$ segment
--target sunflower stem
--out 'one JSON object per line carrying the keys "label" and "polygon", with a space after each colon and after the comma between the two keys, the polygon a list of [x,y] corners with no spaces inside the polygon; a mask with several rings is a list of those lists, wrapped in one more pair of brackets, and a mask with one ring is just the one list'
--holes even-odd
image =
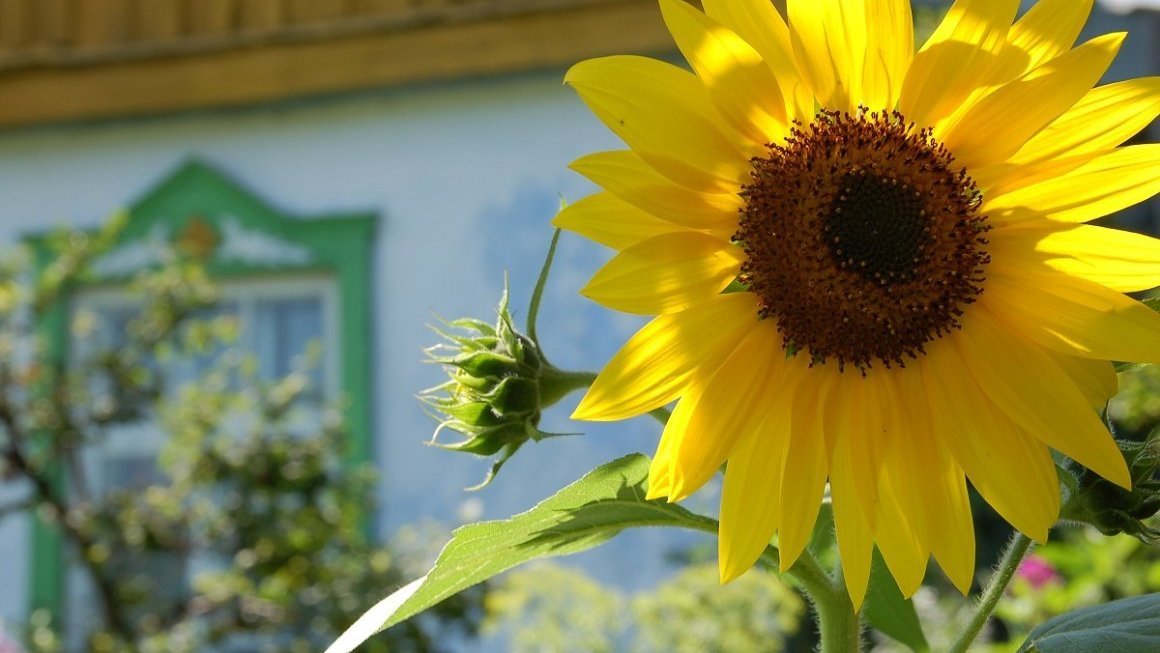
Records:
{"label": "sunflower stem", "polygon": [[819,631],[821,636],[819,653],[860,653],[862,649],[860,617],[853,606],[840,573],[833,579],[823,570],[815,558],[807,550],[787,573],[798,581],[810,600],[817,617]]}
{"label": "sunflower stem", "polygon": [[663,426],[667,425],[668,421],[671,416],[671,411],[666,408],[662,407],[653,410],[647,413]]}
{"label": "sunflower stem", "polygon": [[1005,549],[998,566],[987,585],[971,619],[958,639],[948,651],[948,653],[965,653],[976,638],[993,613],[1021,562],[1031,546],[1032,542],[1027,536],[1017,532]]}
{"label": "sunflower stem", "polygon": [[591,372],[574,372],[561,370],[549,365],[541,373],[540,383],[541,399],[541,407],[546,407],[555,403],[571,392],[589,387],[596,378],[596,374]]}

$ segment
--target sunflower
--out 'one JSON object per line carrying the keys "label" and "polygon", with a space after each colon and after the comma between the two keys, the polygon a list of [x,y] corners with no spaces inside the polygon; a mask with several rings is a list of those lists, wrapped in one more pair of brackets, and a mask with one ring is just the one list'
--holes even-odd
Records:
{"label": "sunflower", "polygon": [[1052,448],[1124,488],[1131,484],[1126,464],[1096,410],[1117,390],[1113,361],[1160,362],[1160,315],[1124,294],[1160,286],[1160,240],[1085,223],[1149,198],[1160,190],[1160,146],[1120,146],[1160,114],[1160,77],[1097,86],[1126,36],[1112,33],[1074,46],[1094,0],[1042,0],[1016,21],[1019,0],[957,0],[927,42],[915,52],[911,10],[907,0],[788,0],[788,23],[767,0],[703,0],[704,12],[680,0],[660,0],[664,21],[692,70],[636,55],[584,60],[567,73],[566,82],[629,149],[585,155],[571,167],[604,189],[559,213],[555,224],[618,250],[581,292],[607,308],[656,317],[631,338],[603,369],[575,412],[576,419],[606,421],[632,417],[678,400],[650,468],[649,497],[682,501],[726,464],[718,556],[723,583],[747,571],[776,533],[783,570],[793,565],[809,539],[828,481],[845,581],[856,606],[864,599],[875,545],[907,597],[920,586],[931,555],[959,590],[968,591],[974,570],[975,541],[966,480],[1014,527],[1042,542],[1060,513],[1060,491]]}

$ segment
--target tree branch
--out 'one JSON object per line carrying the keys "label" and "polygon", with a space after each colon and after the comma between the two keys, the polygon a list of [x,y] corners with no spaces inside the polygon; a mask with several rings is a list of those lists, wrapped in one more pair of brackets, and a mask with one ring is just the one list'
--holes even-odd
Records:
{"label": "tree branch", "polygon": [[79,552],[79,558],[91,576],[101,601],[107,624],[113,632],[127,641],[133,641],[133,631],[118,599],[116,583],[101,565],[90,558],[88,552],[98,541],[70,518],[70,508],[65,498],[60,495],[46,470],[37,468],[27,457],[21,445],[28,440],[7,399],[7,394],[0,392],[0,422],[9,433],[7,446],[2,455],[13,470],[19,473],[33,485],[33,497],[29,500],[33,506],[46,505],[53,511],[61,531]]}

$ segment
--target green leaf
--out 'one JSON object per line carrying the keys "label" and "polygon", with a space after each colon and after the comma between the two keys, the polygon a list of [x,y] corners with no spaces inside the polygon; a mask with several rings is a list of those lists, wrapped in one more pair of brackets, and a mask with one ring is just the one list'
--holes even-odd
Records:
{"label": "green leaf", "polygon": [[864,609],[864,613],[871,626],[908,647],[917,653],[924,653],[930,650],[912,601],[903,597],[902,593],[885,564],[879,552],[875,548]]}
{"label": "green leaf", "polygon": [[1092,651],[1103,653],[1143,653],[1160,651],[1160,593],[1114,601],[1101,605],[1073,611],[1047,621],[1034,629],[1017,653],[1088,653]]}
{"label": "green leaf", "polygon": [[461,591],[533,559],[561,556],[587,550],[608,540],[627,528],[658,526],[680,527],[712,533],[717,532],[717,522],[663,501],[645,501],[644,496],[650,459],[638,454],[619,459],[598,468],[530,510],[510,519],[469,525],[456,530],[429,573],[386,598],[367,612],[328,649],[326,653],[349,653],[374,634],[415,615]]}

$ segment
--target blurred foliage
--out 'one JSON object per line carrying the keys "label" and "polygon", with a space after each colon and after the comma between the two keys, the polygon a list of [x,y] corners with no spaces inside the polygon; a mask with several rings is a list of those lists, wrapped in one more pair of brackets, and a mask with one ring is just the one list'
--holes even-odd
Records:
{"label": "blurred foliage", "polygon": [[1109,415],[1120,428],[1120,430],[1132,435],[1142,436],[1160,427],[1160,365],[1150,365],[1134,370],[1121,373],[1119,393],[1110,403],[1108,409]]}
{"label": "blurred foliage", "polygon": [[483,631],[492,633],[502,630],[510,630],[510,653],[567,653],[575,651],[590,653],[612,653],[621,649],[620,642],[629,623],[625,610],[626,599],[618,590],[602,585],[580,570],[550,563],[541,563],[511,572],[487,598],[485,605],[488,614]]}
{"label": "blurred foliage", "polygon": [[911,7],[915,25],[915,46],[920,47],[936,29],[949,9],[951,2],[947,1],[934,4],[924,4]]}
{"label": "blurred foliage", "polygon": [[580,570],[547,563],[512,572],[487,596],[484,632],[508,634],[512,653],[586,652],[595,653],[629,650],[641,653],[776,653],[787,649],[786,642],[800,629],[806,605],[800,596],[776,575],[754,571],[725,586],[720,585],[716,561],[691,563],[654,589],[627,596],[618,589],[600,584]]}
{"label": "blurred foliage", "polygon": [[806,607],[799,595],[775,575],[754,569],[729,585],[721,586],[716,561],[691,565],[653,591],[636,595],[632,601],[632,613],[637,619],[637,646],[632,650],[681,653],[742,653],[747,651],[773,653],[785,650],[784,640],[799,629]]}
{"label": "blurred foliage", "polygon": [[[63,536],[71,565],[81,573],[92,605],[66,605],[67,627],[46,609],[33,613],[27,625],[27,647],[34,653],[82,649],[96,653],[179,653],[212,650],[315,652],[325,647],[388,587],[417,572],[368,535],[374,472],[371,466],[345,462],[346,434],[338,407],[324,404],[310,389],[310,355],[285,379],[262,379],[254,360],[232,344],[240,327],[232,318],[209,318],[219,293],[198,261],[173,254],[165,265],[130,282],[137,308],[114,346],[102,343],[101,316],[77,312],[71,319],[72,342],[81,344],[68,360],[43,324],[65,320],[69,293],[90,280],[89,266],[115,238],[120,220],[96,236],[67,232],[54,235],[35,251],[0,262],[0,479],[27,492],[2,515],[32,510]],[[475,635],[482,616],[482,588],[369,641],[363,651],[435,653],[451,641]],[[128,424],[160,429],[165,443],[158,464],[143,475],[98,488],[87,472],[113,431]],[[196,361],[201,372],[182,382],[171,373],[178,361]]]}

